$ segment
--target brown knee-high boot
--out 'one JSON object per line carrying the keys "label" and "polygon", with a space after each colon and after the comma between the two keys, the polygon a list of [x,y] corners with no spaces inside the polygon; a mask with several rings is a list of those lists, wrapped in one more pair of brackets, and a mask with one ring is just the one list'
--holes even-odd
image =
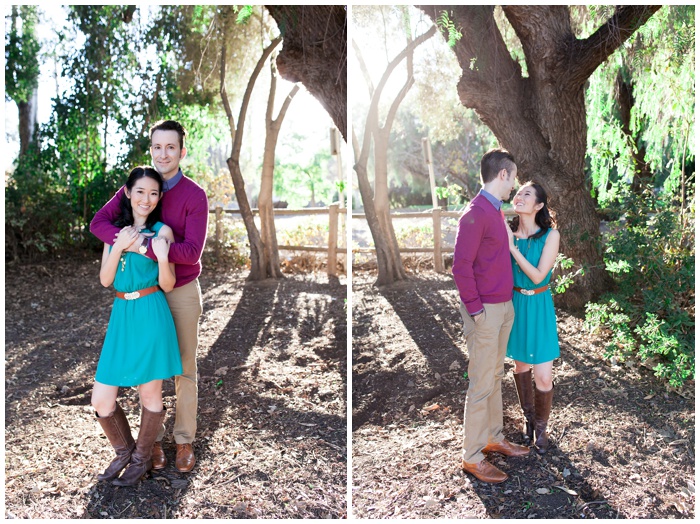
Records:
{"label": "brown knee-high boot", "polygon": [[152,469],[152,448],[166,413],[165,407],[159,412],[152,412],[142,406],[141,424],[135,450],[131,456],[131,461],[126,469],[120,478],[114,480],[113,484],[119,486],[131,486],[136,484],[144,474]]}
{"label": "brown knee-high boot", "polygon": [[553,394],[553,385],[550,390],[545,392],[539,391],[536,386],[534,390],[535,406],[535,434],[536,438],[535,445],[539,454],[544,454],[549,447],[548,435],[546,430],[551,409]]}
{"label": "brown knee-high boot", "polygon": [[105,417],[100,417],[96,412],[96,416],[106,436],[116,453],[116,457],[105,470],[104,472],[97,477],[99,481],[111,480],[117,477],[130,461],[135,446],[135,442],[131,433],[129,423],[120,405],[116,403],[115,410],[109,415]]}
{"label": "brown knee-high boot", "polygon": [[514,373],[513,376],[519,400],[525,419],[525,423],[523,431],[525,441],[529,443],[533,440],[534,427],[535,423],[535,408],[533,398],[532,369],[521,373]]}

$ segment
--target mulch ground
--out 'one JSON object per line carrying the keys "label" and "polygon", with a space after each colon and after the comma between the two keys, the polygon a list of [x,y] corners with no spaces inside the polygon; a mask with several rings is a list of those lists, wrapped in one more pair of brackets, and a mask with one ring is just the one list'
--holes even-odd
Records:
{"label": "mulch ground", "polygon": [[[554,448],[542,457],[532,451],[529,456],[511,459],[492,453],[488,459],[511,476],[501,485],[486,484],[461,471],[462,416],[467,383],[465,376],[468,358],[457,305],[459,299],[451,276],[423,271],[408,281],[381,288],[373,285],[377,273],[353,272],[352,324],[352,515],[364,518],[694,518],[695,413],[692,383],[681,392],[668,391],[647,369],[632,362],[619,365],[603,358],[605,335],[586,333],[582,320],[558,310],[561,357],[554,362],[555,393],[549,429]],[[510,372],[512,364],[507,361],[504,385],[504,430],[508,439],[522,443],[519,431],[522,418]]]}
{"label": "mulch ground", "polygon": [[[247,271],[204,271],[200,279],[205,309],[200,321],[199,374],[199,427],[194,446],[198,464],[190,474],[181,474],[173,468],[175,446],[170,431],[163,443],[170,464],[161,472],[153,472],[136,487],[120,488],[95,480],[113,454],[96,421],[89,403],[94,374],[114,294],[99,285],[99,254],[90,259],[6,267],[5,318],[5,518],[339,518],[347,516],[347,442],[346,397],[347,324],[345,279],[330,279],[323,273],[294,274],[280,281],[246,282]],[[139,417],[136,389],[120,389],[120,398],[136,437]],[[165,405],[174,406],[174,382],[164,382]],[[169,410],[165,426],[171,431],[175,409]],[[147,323],[134,329],[149,329]]]}

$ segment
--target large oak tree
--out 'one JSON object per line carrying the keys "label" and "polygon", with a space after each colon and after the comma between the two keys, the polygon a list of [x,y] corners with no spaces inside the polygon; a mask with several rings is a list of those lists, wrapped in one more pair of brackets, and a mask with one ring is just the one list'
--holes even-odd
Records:
{"label": "large oak tree", "polygon": [[[462,36],[452,48],[464,73],[456,87],[462,104],[475,110],[481,119],[493,132],[501,145],[513,153],[517,161],[519,181],[534,180],[542,184],[551,197],[551,207],[555,210],[562,235],[561,250],[586,270],[585,274],[563,297],[563,305],[578,309],[604,289],[606,282],[600,247],[599,219],[585,178],[586,128],[585,87],[587,79],[603,62],[658,10],[660,6],[618,6],[612,16],[587,38],[577,38],[572,27],[569,8],[565,6],[503,6],[503,11],[521,43],[525,59],[526,73],[505,44],[494,17],[494,6],[419,6],[436,22],[444,11]],[[449,25],[441,24],[445,39],[450,39]]]}
{"label": "large oak tree", "polygon": [[267,5],[267,9],[276,22],[283,38],[283,47],[277,58],[277,66],[281,77],[293,83],[301,82],[312,95],[319,100],[331,117],[347,142],[347,11],[344,5]]}

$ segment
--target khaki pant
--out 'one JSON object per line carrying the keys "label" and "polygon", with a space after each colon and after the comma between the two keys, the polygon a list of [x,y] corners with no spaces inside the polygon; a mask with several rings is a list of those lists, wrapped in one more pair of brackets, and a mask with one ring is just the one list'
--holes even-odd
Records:
{"label": "khaki pant", "polygon": [[463,321],[469,355],[468,374],[469,380],[464,413],[464,435],[462,455],[463,460],[468,463],[477,463],[485,458],[481,451],[489,442],[498,442],[503,440],[503,411],[501,385],[504,374],[504,360],[508,341],[514,319],[513,303],[509,301],[504,303],[494,304],[484,304],[484,313],[476,324],[462,303],[460,310]]}
{"label": "khaki pant", "polygon": [[[175,323],[182,363],[183,373],[175,377],[176,403],[174,430],[174,438],[177,444],[193,443],[197,425],[197,408],[198,404],[197,369],[198,324],[202,311],[202,301],[199,283],[197,279],[185,285],[174,289],[165,295],[167,300]],[[161,441],[165,430],[163,425],[156,440]]]}

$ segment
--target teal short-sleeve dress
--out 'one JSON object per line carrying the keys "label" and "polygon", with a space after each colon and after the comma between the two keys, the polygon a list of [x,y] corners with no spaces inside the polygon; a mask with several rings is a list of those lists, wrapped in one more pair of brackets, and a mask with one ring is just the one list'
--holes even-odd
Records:
{"label": "teal short-sleeve dress", "polygon": [[[529,364],[538,364],[551,361],[560,356],[555,311],[551,291],[548,289],[544,292],[529,296],[514,291],[513,302],[515,317],[507,347],[507,357]],[[537,267],[547,238],[551,229],[541,237],[536,239],[515,239],[518,249],[533,266]],[[551,269],[543,282],[535,284],[520,268],[511,255],[512,266],[514,281],[514,286],[524,289],[535,289],[549,284],[552,273]]]}
{"label": "teal short-sleeve dress", "polygon": [[[177,337],[173,318],[163,291],[160,290],[137,299],[129,300],[115,298],[102,350],[98,364],[95,379],[102,384],[125,387],[138,385],[159,379],[166,379],[183,373]],[[158,285],[158,263],[138,253],[125,252],[120,260],[113,285],[117,292],[130,292]],[[158,234],[163,224],[159,222],[154,225],[150,231]]]}

